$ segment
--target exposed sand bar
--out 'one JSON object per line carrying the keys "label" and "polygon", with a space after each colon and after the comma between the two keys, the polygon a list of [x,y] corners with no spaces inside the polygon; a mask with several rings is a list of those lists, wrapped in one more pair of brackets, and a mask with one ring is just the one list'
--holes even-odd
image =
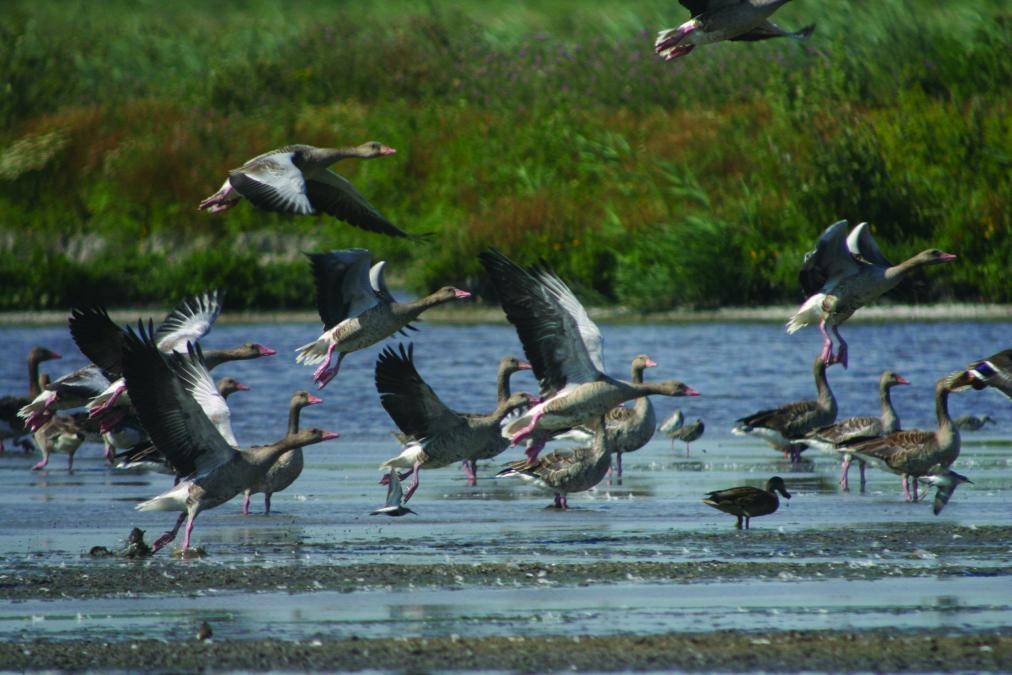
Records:
{"label": "exposed sand bar", "polygon": [[[592,308],[588,311],[594,319],[606,323],[623,322],[638,323],[745,322],[786,322],[797,306],[731,307],[715,309],[678,309],[660,312],[641,312],[622,307],[606,307]],[[1012,321],[1012,304],[964,303],[947,303],[924,305],[900,305],[880,304],[861,309],[849,322],[931,321]],[[477,304],[458,305],[435,308],[425,313],[424,320],[432,323],[465,324],[506,323],[505,315],[497,306]],[[218,321],[226,323],[294,323],[319,321],[318,313],[310,310],[272,311],[231,311],[227,306]],[[17,311],[0,313],[0,326],[35,326],[65,324],[68,312],[48,311]],[[125,323],[152,317],[161,318],[170,308],[113,309],[110,314],[115,321]]]}

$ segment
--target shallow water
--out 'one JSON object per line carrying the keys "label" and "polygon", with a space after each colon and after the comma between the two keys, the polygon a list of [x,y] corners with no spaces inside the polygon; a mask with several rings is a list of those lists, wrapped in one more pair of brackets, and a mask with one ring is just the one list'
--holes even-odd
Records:
{"label": "shallow water", "polygon": [[[817,330],[788,337],[780,326],[763,324],[603,325],[609,371],[623,376],[633,355],[646,352],[661,365],[646,376],[681,379],[704,394],[694,399],[655,399],[659,419],[680,406],[688,418],[703,417],[708,429],[689,456],[662,438],[624,459],[625,478],[572,497],[567,514],[542,510],[551,497],[515,481],[483,480],[469,488],[457,467],[422,473],[421,486],[411,505],[420,515],[388,520],[366,515],[385,498],[376,466],[398,450],[388,435],[393,426],[378,402],[371,378],[377,348],[348,356],[339,377],[322,392],[325,403],[304,410],[304,424],[341,431],[342,439],[306,449],[306,470],[295,486],[273,498],[274,515],[242,517],[237,500],[199,517],[193,542],[209,552],[203,560],[175,561],[164,555],[142,562],[87,558],[92,545],[116,546],[134,525],[156,534],[173,523],[173,514],[135,512],[132,505],[168,487],[167,476],[106,470],[98,445],[82,446],[70,476],[63,456],[54,456],[46,472],[29,472],[36,458],[10,452],[0,460],[0,587],[17,574],[71,568],[113,584],[98,597],[45,598],[75,589],[51,589],[28,599],[0,600],[0,639],[60,638],[189,637],[195,624],[208,619],[222,637],[315,636],[610,634],[737,629],[927,628],[982,630],[1012,627],[1011,531],[1012,423],[1008,401],[991,391],[953,395],[952,414],[991,414],[999,425],[963,437],[963,452],[954,467],[976,483],[960,487],[941,516],[933,517],[929,502],[903,503],[897,476],[869,469],[868,494],[840,493],[834,459],[817,453],[793,468],[769,447],[728,434],[734,419],[764,407],[814,395],[810,366],[820,344]],[[932,390],[937,377],[1006,346],[1012,323],[907,323],[847,326],[852,366],[828,371],[842,416],[877,413],[877,375],[890,367],[915,383],[894,390],[894,401],[906,428],[934,426]],[[204,343],[217,348],[254,340],[279,349],[277,357],[223,366],[215,375],[234,375],[253,388],[231,398],[235,433],[244,445],[275,440],[283,431],[289,394],[311,384],[311,369],[294,365],[291,350],[316,335],[318,325],[219,325]],[[495,365],[502,354],[522,355],[511,327],[422,325],[415,341],[417,369],[450,406],[474,412],[493,407]],[[354,592],[258,587],[242,591],[146,594],[130,582],[130,569],[155,567],[175,576],[197,569],[223,574],[273,567],[317,569],[371,563],[391,565],[392,578],[353,584]],[[706,491],[744,483],[759,485],[772,474],[783,475],[794,498],[776,514],[753,521],[753,531],[736,532],[731,519],[699,501]],[[586,580],[554,575],[450,582],[412,576],[410,564],[462,565],[515,563],[602,566]],[[42,343],[66,355],[45,365],[55,376],[85,363],[63,329],[0,329],[5,353],[23,353]],[[699,566],[703,572],[658,582],[637,575],[646,564]],[[0,363],[0,392],[25,388],[23,362]],[[746,574],[729,580],[705,571],[710,561],[745,564]],[[514,388],[534,390],[533,377],[523,372],[514,377]],[[497,462],[481,466],[481,476],[493,475]]]}

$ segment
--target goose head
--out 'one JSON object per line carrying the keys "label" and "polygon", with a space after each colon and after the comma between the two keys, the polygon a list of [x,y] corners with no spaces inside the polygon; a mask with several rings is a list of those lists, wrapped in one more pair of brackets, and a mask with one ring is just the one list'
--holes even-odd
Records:
{"label": "goose head", "polygon": [[46,348],[37,346],[31,350],[28,357],[30,362],[39,363],[50,360],[53,360],[63,358],[60,354]]}
{"label": "goose head", "polygon": [[912,266],[934,265],[949,262],[956,259],[956,255],[944,252],[939,249],[927,249],[914,256],[910,261]]}
{"label": "goose head", "polygon": [[910,383],[906,378],[892,371],[884,371],[880,379],[880,386],[887,388],[899,385],[909,385]]}
{"label": "goose head", "polygon": [[327,431],[319,428],[310,428],[291,435],[285,439],[284,445],[291,448],[301,447],[339,438],[340,434],[336,432]]}
{"label": "goose head", "polygon": [[315,396],[304,390],[299,390],[293,394],[291,401],[291,406],[296,407],[300,409],[310,405],[322,403],[322,399]]}
{"label": "goose head", "polygon": [[236,379],[231,377],[226,377],[219,380],[217,384],[218,393],[224,398],[228,398],[232,394],[239,391],[246,391],[251,390],[249,386],[242,383]]}
{"label": "goose head", "polygon": [[700,393],[682,382],[673,380],[667,380],[654,383],[651,386],[651,393],[674,397],[689,396],[700,396]]}
{"label": "goose head", "polygon": [[531,364],[520,360],[514,357],[503,357],[500,362],[499,370],[507,374],[512,374],[524,370],[529,370],[532,368]]}
{"label": "goose head", "polygon": [[395,149],[379,142],[375,141],[370,141],[355,148],[357,157],[365,159],[391,155],[396,153]]}
{"label": "goose head", "polygon": [[466,299],[471,297],[471,293],[467,291],[451,286],[446,286],[433,293],[431,297],[438,303],[448,302],[457,299]]}

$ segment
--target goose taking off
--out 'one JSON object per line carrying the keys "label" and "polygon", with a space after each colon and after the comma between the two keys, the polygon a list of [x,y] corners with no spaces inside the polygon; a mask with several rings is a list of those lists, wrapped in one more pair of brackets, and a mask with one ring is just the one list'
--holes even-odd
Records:
{"label": "goose taking off", "polygon": [[384,506],[371,512],[370,515],[386,515],[392,517],[400,517],[409,514],[418,514],[404,505],[404,499],[401,481],[395,467],[391,467],[388,474],[388,488],[386,500]]}
{"label": "goose taking off", "polygon": [[28,367],[28,397],[11,395],[0,398],[0,453],[4,452],[4,441],[8,439],[16,440],[28,435],[32,432],[18,415],[19,410],[33,401],[41,392],[39,369],[40,364],[49,360],[60,359],[62,355],[43,347],[34,347],[29,353],[27,361]]}
{"label": "goose taking off", "polygon": [[595,425],[595,431],[592,445],[551,452],[533,461],[523,460],[511,462],[496,477],[518,477],[541,488],[555,493],[554,508],[568,509],[567,494],[589,490],[601,482],[609,470],[614,438],[605,418],[599,418]]}
{"label": "goose taking off", "polygon": [[[336,376],[346,354],[365,348],[382,340],[406,329],[417,330],[410,324],[428,309],[450,301],[471,297],[469,292],[448,286],[420,299],[403,303],[397,302],[387,288],[383,273],[385,261],[371,265],[371,254],[366,249],[351,249],[322,253],[308,254],[315,280],[317,309],[326,330],[315,340],[297,349],[296,363],[320,364],[314,373],[314,379],[320,389]],[[330,366],[335,350],[338,354],[336,365]]]}
{"label": "goose taking off", "polygon": [[795,32],[786,31],[770,21],[769,17],[789,0],[679,0],[680,4],[691,13],[692,18],[678,27],[661,31],[655,41],[655,52],[667,61],[686,55],[696,46],[725,41],[757,41],[783,37],[805,40],[814,30],[816,24],[811,24]]}
{"label": "goose taking off", "polygon": [[[848,232],[848,222],[844,219],[828,227],[820,237],[814,250],[806,253],[799,276],[802,287],[808,298],[787,323],[787,332],[791,334],[817,321],[824,338],[822,357],[827,364],[838,362],[847,367],[847,345],[837,328],[859,309],[897,286],[908,273],[922,266],[940,264],[956,259],[955,255],[936,249],[928,249],[897,265],[892,265],[882,254],[871,235],[867,223],[861,223]],[[832,340],[826,329],[828,324],[839,342],[838,354],[834,357]]]}
{"label": "goose taking off", "polygon": [[[879,392],[882,414],[878,417],[870,416],[850,417],[838,423],[816,429],[808,433],[799,441],[807,446],[835,454],[837,450],[837,445],[851,439],[872,437],[893,433],[900,430],[900,421],[891,400],[891,390],[894,386],[910,384],[908,380],[892,371],[884,371],[879,379]],[[849,490],[848,475],[852,457],[845,453],[841,467],[840,487],[845,491]],[[863,494],[866,485],[865,470],[866,463],[859,459],[861,490]]]}
{"label": "goose taking off", "polygon": [[953,391],[958,391],[967,387],[971,387],[978,390],[988,387],[993,387],[1012,400],[1012,349],[1007,349],[984,359],[970,364],[965,371],[959,371],[953,374]]}
{"label": "goose taking off", "polygon": [[678,381],[628,383],[609,377],[604,371],[600,330],[567,285],[546,266],[524,269],[498,251],[491,248],[478,256],[488,273],[508,319],[515,327],[527,357],[540,384],[540,402],[518,419],[509,424],[504,431],[514,445],[529,437],[528,458],[532,463],[552,433],[573,428],[602,416],[623,402],[653,394],[672,396],[698,396],[698,392]]}
{"label": "goose taking off", "polygon": [[814,360],[813,372],[818,394],[817,399],[801,401],[786,404],[777,408],[760,411],[749,416],[739,419],[731,430],[733,434],[756,436],[764,440],[773,447],[784,452],[785,456],[790,456],[792,462],[797,462],[804,446],[796,442],[810,431],[830,425],[835,421],[837,414],[837,402],[826,377],[827,364],[820,356]]}
{"label": "goose taking off", "polygon": [[325,213],[360,229],[396,237],[407,237],[411,236],[390,222],[346,179],[327,168],[338,161],[347,158],[368,159],[396,154],[394,149],[377,142],[368,142],[359,146],[343,148],[322,148],[306,145],[289,145],[255,157],[231,172],[219,191],[201,202],[199,208],[214,213],[227,210],[245,198],[258,208],[272,212],[301,215]]}
{"label": "goose taking off", "polygon": [[406,503],[418,488],[420,470],[444,467],[453,463],[497,451],[501,443],[501,423],[504,417],[519,406],[531,405],[531,397],[525,393],[514,394],[488,414],[461,414],[447,407],[414,368],[412,344],[406,348],[401,344],[396,352],[391,346],[384,349],[377,360],[375,372],[375,381],[382,405],[401,431],[412,439],[399,455],[384,462],[380,468],[387,469],[393,467],[410,469],[401,478],[414,475],[404,499]]}
{"label": "goose taking off", "polygon": [[747,486],[743,486],[707,493],[704,503],[719,510],[737,517],[736,528],[741,530],[744,518],[744,529],[749,529],[750,518],[771,514],[777,511],[779,507],[778,491],[784,498],[789,500],[792,496],[787,492],[783,479],[776,475],[766,482],[764,489]]}
{"label": "goose taking off", "polygon": [[[304,459],[301,447],[287,451],[278,457],[262,480],[245,491],[242,506],[243,515],[248,515],[251,496],[258,493],[264,493],[265,516],[270,514],[272,494],[286,489],[300,476],[304,466]],[[308,406],[322,403],[322,399],[314,396],[305,391],[296,391],[290,401],[287,435],[292,436],[298,433],[301,410]]]}
{"label": "goose taking off", "polygon": [[137,510],[182,511],[173,529],[160,536],[151,546],[154,552],[172,541],[185,520],[186,527],[183,551],[188,550],[194,520],[200,512],[223,504],[263,478],[278,456],[291,449],[335,438],[337,434],[317,429],[308,430],[286,437],[274,444],[239,450],[230,445],[195,401],[187,386],[193,370],[189,363],[194,356],[202,368],[199,351],[191,350],[188,355],[162,353],[142,325],[139,334],[128,330],[123,342],[123,368],[128,390],[139,417],[154,443],[183,479],[170,490],[137,506]]}
{"label": "goose taking off", "polygon": [[[924,476],[937,474],[949,468],[960,455],[960,434],[949,415],[948,404],[950,385],[947,377],[943,377],[935,385],[935,404],[938,427],[937,431],[907,430],[868,439],[857,438],[841,443],[837,450],[842,453],[851,453],[860,458],[875,463],[903,477],[903,487],[907,501],[917,501],[917,479]],[[910,482],[913,482],[913,497],[910,491]]]}

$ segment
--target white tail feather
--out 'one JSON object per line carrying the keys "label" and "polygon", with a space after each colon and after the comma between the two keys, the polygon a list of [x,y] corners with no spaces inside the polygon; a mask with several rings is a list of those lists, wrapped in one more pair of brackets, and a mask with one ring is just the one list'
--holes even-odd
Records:
{"label": "white tail feather", "polygon": [[57,392],[48,390],[43,392],[30,403],[22,407],[18,412],[18,417],[25,419],[29,418],[34,414],[42,412],[48,409],[55,401],[57,397]]}
{"label": "white tail feather", "polygon": [[421,461],[425,455],[424,449],[421,444],[414,442],[404,447],[402,451],[399,455],[387,460],[379,466],[382,469],[388,469],[392,467],[401,468],[412,468],[416,462]]}
{"label": "white tail feather", "polygon": [[810,324],[816,323],[820,321],[823,313],[822,308],[822,303],[826,296],[822,293],[818,293],[809,298],[791,318],[786,325],[788,334],[792,334]]}
{"label": "white tail feather", "polygon": [[323,335],[315,341],[302,346],[297,349],[296,363],[302,363],[308,365],[314,365],[322,362],[325,360],[330,343]]}
{"label": "white tail feather", "polygon": [[182,481],[170,490],[158,496],[137,505],[135,509],[139,511],[186,511],[187,507],[186,503],[189,489],[192,484],[188,481]]}

